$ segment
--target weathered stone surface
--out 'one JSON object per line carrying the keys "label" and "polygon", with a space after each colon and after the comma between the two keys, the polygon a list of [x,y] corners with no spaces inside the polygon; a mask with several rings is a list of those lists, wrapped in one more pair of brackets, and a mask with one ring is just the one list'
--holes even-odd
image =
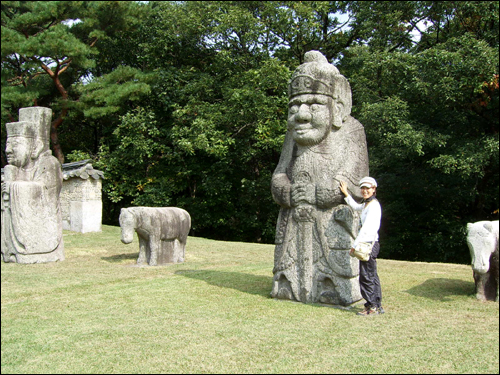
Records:
{"label": "weathered stone surface", "polygon": [[1,208],[2,220],[1,251],[4,262],[31,263],[37,263],[64,260],[64,248],[62,236],[62,221],[59,197],[62,185],[62,173],[60,163],[52,154],[49,148],[49,139],[52,113],[51,109],[42,107],[20,108],[19,115],[19,122],[6,124],[7,134],[6,156],[9,164],[5,166],[2,184],[2,191]]}
{"label": "weathered stone surface", "polygon": [[349,83],[319,51],[311,51],[305,54],[305,63],[299,66],[293,74],[289,86],[288,128],[279,163],[272,177],[271,191],[274,199],[281,207],[276,230],[273,288],[270,296],[310,303],[317,302],[347,306],[360,300],[358,260],[349,256],[349,251],[359,229],[359,214],[346,205],[339,187],[341,180],[345,181],[353,197],[361,197],[357,182],[364,176],[369,176],[366,138],[363,126],[351,116],[351,92]]}
{"label": "weathered stone surface", "polygon": [[147,263],[151,266],[161,265],[169,263],[180,263],[184,262],[185,256],[185,248],[187,239],[191,225],[191,219],[189,213],[181,208],[173,207],[131,207],[121,209],[119,221],[122,232],[121,239],[123,243],[128,244],[132,242],[134,231],[137,233],[139,241],[139,256],[137,262],[140,265]]}
{"label": "weathered stone surface", "polygon": [[467,243],[471,254],[473,274],[476,288],[476,298],[480,300],[492,300],[499,301],[499,221],[480,221],[473,223],[467,223]]}
{"label": "weathered stone surface", "polygon": [[63,229],[84,233],[91,232],[100,232],[102,229],[102,179],[105,177],[102,171],[96,170],[92,168],[91,160],[82,160],[82,161],[71,163],[66,163],[62,165],[63,179],[63,183],[60,196],[62,216]]}

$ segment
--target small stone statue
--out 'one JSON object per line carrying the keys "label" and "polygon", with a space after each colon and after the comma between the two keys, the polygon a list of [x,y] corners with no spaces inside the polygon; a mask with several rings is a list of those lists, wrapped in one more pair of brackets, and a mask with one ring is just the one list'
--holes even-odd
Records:
{"label": "small stone statue", "polygon": [[180,263],[184,262],[185,256],[185,248],[188,236],[191,226],[191,218],[188,212],[180,208],[174,207],[130,207],[121,209],[119,220],[121,229],[121,241],[126,244],[133,242],[134,231],[137,232],[139,243],[139,253],[137,264],[142,265],[146,263],[152,266],[163,265],[169,263]]}
{"label": "small stone statue", "polygon": [[49,144],[52,110],[44,107],[31,107],[19,109],[19,122],[6,124],[7,134],[6,154],[8,163],[4,169],[4,179],[1,185],[2,196],[1,217],[2,223],[1,232],[1,251],[4,262],[31,263],[38,263],[64,260],[64,248],[62,236],[62,220],[59,197],[62,185],[62,172],[60,162],[53,156],[49,148]]}
{"label": "small stone statue", "polygon": [[499,220],[494,221],[481,221],[467,224],[467,242],[471,256],[471,264],[473,271],[473,277],[475,282],[476,298],[483,301],[490,300],[499,301]]}
{"label": "small stone statue", "polygon": [[307,303],[316,302],[347,306],[361,300],[358,277],[359,273],[359,261],[349,256],[349,251],[359,229],[359,216],[345,203],[339,187],[341,181],[345,181],[352,196],[361,198],[358,182],[363,176],[369,176],[366,138],[363,126],[351,116],[351,89],[347,80],[319,51],[310,51],[305,54],[305,62],[296,69],[289,84],[288,128],[279,163],[273,175],[271,186],[273,198],[281,207],[276,230],[273,286],[271,296],[275,298],[295,300]]}

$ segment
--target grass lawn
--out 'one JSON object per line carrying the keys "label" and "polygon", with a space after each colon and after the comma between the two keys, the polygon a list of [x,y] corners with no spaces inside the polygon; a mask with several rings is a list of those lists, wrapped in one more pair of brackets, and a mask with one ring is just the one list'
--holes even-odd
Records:
{"label": "grass lawn", "polygon": [[154,267],[135,265],[138,254],[137,237],[130,246],[120,243],[120,227],[103,226],[103,232],[83,234],[64,231],[66,261],[54,263],[26,265],[1,263],[1,373],[318,373],[499,373],[499,302],[481,302],[475,299],[471,266],[466,265],[378,260],[386,315],[358,317],[362,302],[350,310],[270,299],[274,246],[209,240],[195,237],[188,238],[185,263]]}

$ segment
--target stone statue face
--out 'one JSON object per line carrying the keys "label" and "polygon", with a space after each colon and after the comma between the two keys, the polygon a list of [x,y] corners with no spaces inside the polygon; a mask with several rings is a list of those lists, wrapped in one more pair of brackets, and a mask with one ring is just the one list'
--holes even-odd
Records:
{"label": "stone statue face", "polygon": [[26,137],[18,136],[8,137],[6,144],[6,150],[5,150],[8,163],[17,167],[23,167],[27,166],[31,159],[31,152],[32,140]]}
{"label": "stone statue face", "polygon": [[332,99],[325,95],[315,94],[303,94],[292,97],[289,102],[288,121],[288,128],[292,133],[293,138],[296,143],[303,146],[310,146],[318,144],[325,139],[331,130],[331,117]]}

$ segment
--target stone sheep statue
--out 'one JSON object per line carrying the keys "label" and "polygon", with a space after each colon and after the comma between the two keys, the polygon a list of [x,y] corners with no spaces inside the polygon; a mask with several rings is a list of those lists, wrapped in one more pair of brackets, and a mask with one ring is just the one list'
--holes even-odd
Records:
{"label": "stone sheep statue", "polygon": [[499,301],[499,220],[495,221],[481,221],[467,224],[467,243],[471,254],[473,274],[476,288],[476,298],[480,300],[492,300]]}
{"label": "stone sheep statue", "polygon": [[188,212],[180,208],[174,207],[132,207],[121,209],[119,220],[121,229],[121,241],[126,244],[132,243],[134,232],[137,232],[139,240],[139,253],[137,264],[141,265],[146,262],[151,266],[160,265],[170,263],[180,263],[184,262],[185,256],[185,247],[187,239],[191,226],[191,218]]}

